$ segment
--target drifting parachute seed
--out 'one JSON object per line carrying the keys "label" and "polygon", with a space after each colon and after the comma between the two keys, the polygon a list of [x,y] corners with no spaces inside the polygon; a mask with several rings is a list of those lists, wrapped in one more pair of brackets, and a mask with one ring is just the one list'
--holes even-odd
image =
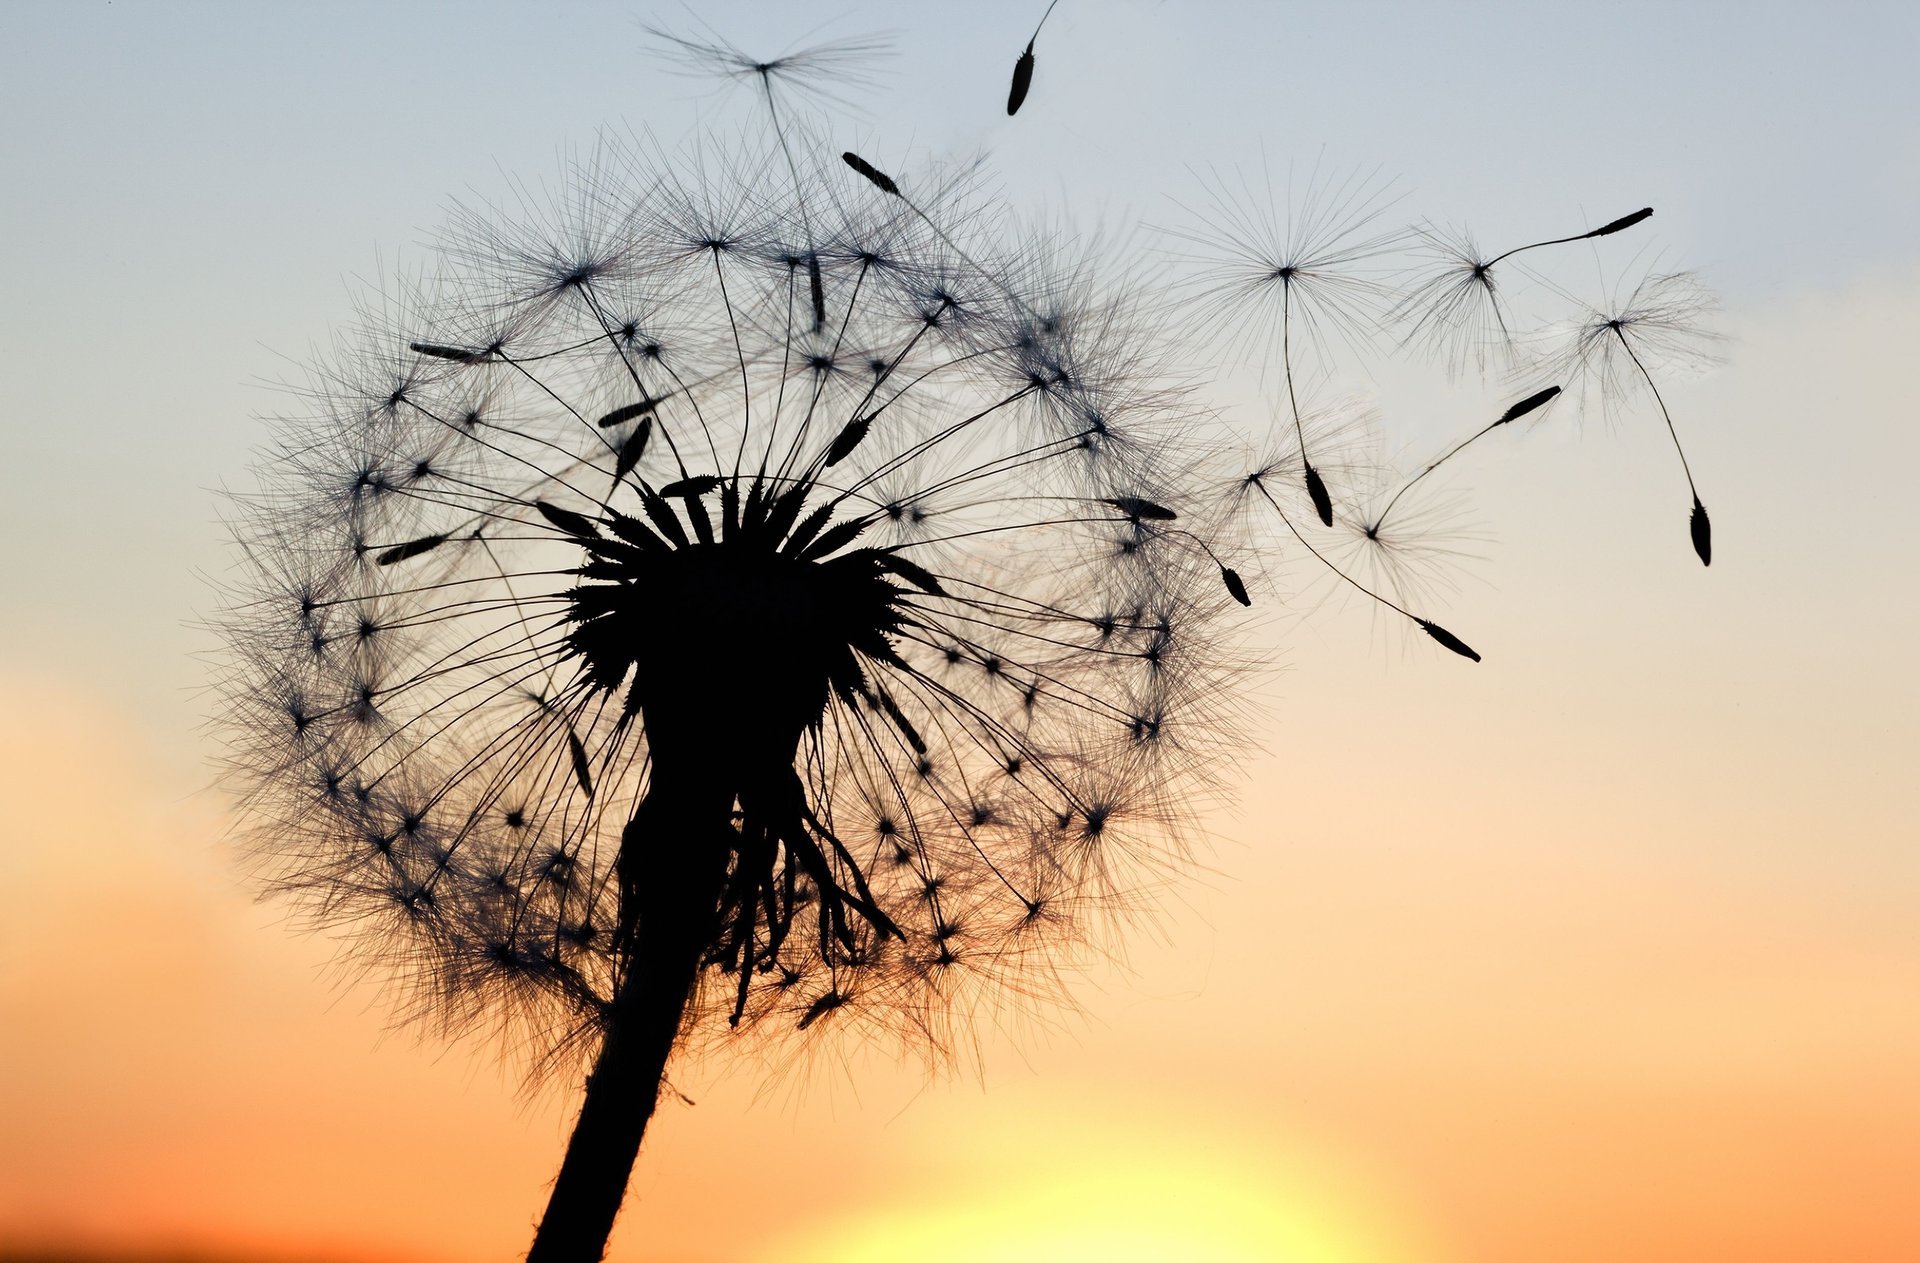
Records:
{"label": "drifting parachute seed", "polygon": [[1697,495],[1694,498],[1690,522],[1690,532],[1693,546],[1703,565],[1711,565],[1711,528],[1707,512]]}

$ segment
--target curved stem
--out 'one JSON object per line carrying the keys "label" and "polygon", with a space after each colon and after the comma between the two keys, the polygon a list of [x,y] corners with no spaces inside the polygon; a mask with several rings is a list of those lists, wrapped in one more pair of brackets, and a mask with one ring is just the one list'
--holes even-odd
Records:
{"label": "curved stem", "polygon": [[1290,312],[1291,278],[1283,278],[1283,369],[1289,398],[1291,414],[1296,426],[1296,433],[1304,466],[1311,468],[1304,441],[1304,431],[1296,396],[1290,357]]}
{"label": "curved stem", "polygon": [[1057,4],[1059,0],[1052,0],[1049,4],[1029,41],[1028,47],[1031,49],[1046,21]]}
{"label": "curved stem", "polygon": [[1503,418],[1491,423],[1455,446],[1435,461],[1428,465],[1394,493],[1383,510],[1376,518],[1368,533],[1373,536],[1383,527],[1388,516],[1399,499],[1418,482],[1479,438],[1506,422]]}
{"label": "curved stem", "polygon": [[[656,765],[653,785],[624,831],[621,848],[623,937],[629,938],[624,975],[603,1018],[605,1033],[561,1167],[527,1259],[528,1263],[599,1263],[618,1212],[706,951],[715,938],[729,852],[731,793],[671,775],[662,777]],[[635,883],[629,875],[644,862],[647,880]]]}
{"label": "curved stem", "polygon": [[1685,454],[1677,435],[1677,431],[1662,397],[1650,374],[1635,352],[1621,329],[1617,327],[1612,330],[1647,383],[1661,411],[1680,460],[1690,492],[1697,502],[1698,495]]}

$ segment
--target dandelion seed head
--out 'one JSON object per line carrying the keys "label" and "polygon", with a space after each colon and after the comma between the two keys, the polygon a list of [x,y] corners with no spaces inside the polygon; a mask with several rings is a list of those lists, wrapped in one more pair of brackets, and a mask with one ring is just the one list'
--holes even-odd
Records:
{"label": "dandelion seed head", "polygon": [[[955,179],[913,177],[914,212],[833,162],[788,164],[778,139],[661,149],[617,140],[574,158],[559,184],[455,208],[425,270],[367,300],[361,323],[314,372],[233,527],[246,561],[226,615],[228,732],[260,873],[320,924],[344,931],[355,960],[404,978],[413,1013],[448,1030],[507,1029],[549,1069],[588,1048],[648,929],[685,913],[711,919],[687,1026],[695,1042],[837,1030],[909,1034],[936,1056],[962,1042],[962,1018],[1056,994],[1058,970],[1088,943],[1106,891],[1117,914],[1174,869],[1232,718],[1221,682],[1237,668],[1214,554],[1227,519],[1186,512],[1211,451],[1201,418],[1153,371],[1168,345],[1097,252],[1008,224]],[[796,83],[827,61],[808,52],[765,61],[681,42],[681,53],[763,81]],[[693,829],[652,833],[661,811]]]}

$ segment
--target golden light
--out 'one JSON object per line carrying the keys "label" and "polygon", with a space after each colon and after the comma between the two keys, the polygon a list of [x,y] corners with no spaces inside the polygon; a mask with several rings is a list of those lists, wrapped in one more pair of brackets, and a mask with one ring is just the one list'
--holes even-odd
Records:
{"label": "golden light", "polygon": [[1436,1256],[1420,1248],[1377,1193],[1330,1155],[1287,1150],[1282,1142],[1171,1125],[1162,1117],[1143,1127],[1111,1115],[1091,1125],[1063,1125],[1038,1146],[1022,1131],[1034,1114],[1004,1113],[997,1107],[967,1135],[961,1154],[940,1168],[919,1171],[859,1220],[815,1223],[798,1242],[781,1242],[779,1257],[801,1263],[964,1263],[1167,1263],[1428,1263]]}

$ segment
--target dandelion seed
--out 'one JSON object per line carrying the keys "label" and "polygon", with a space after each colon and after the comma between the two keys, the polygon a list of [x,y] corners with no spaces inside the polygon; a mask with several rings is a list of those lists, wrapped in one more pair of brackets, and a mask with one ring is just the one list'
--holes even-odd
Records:
{"label": "dandelion seed", "polygon": [[1201,268],[1189,289],[1189,299],[1203,306],[1232,343],[1246,344],[1262,324],[1277,323],[1279,360],[1302,466],[1302,480],[1322,526],[1333,525],[1332,497],[1309,455],[1295,377],[1296,326],[1306,342],[1318,345],[1321,325],[1331,325],[1350,341],[1367,339],[1379,322],[1389,290],[1373,272],[1374,261],[1399,243],[1401,233],[1377,231],[1374,226],[1391,204],[1385,185],[1369,172],[1323,179],[1316,167],[1299,199],[1276,197],[1270,171],[1257,188],[1242,175],[1232,186],[1216,175],[1205,183],[1213,225],[1205,230],[1181,229],[1173,234],[1200,249],[1187,259]]}
{"label": "dandelion seed", "polygon": [[1484,368],[1488,354],[1513,355],[1516,334],[1501,300],[1495,270],[1498,264],[1523,252],[1611,235],[1630,228],[1653,215],[1650,207],[1616,219],[1586,233],[1535,242],[1489,256],[1481,252],[1470,233],[1428,226],[1418,232],[1426,253],[1439,263],[1435,271],[1402,299],[1393,316],[1412,321],[1401,345],[1424,339],[1433,343],[1446,355],[1449,370],[1457,372],[1470,358]]}
{"label": "dandelion seed", "polygon": [[1010,86],[1006,109],[1009,116],[1016,114],[1026,98],[1030,89],[1035,63],[1034,44],[1058,0],[1051,0],[1048,5],[1021,55],[1017,60]]}
{"label": "dandelion seed", "polygon": [[1513,404],[1498,418],[1450,449],[1438,459],[1429,464],[1393,494],[1385,506],[1366,529],[1366,534],[1371,540],[1378,537],[1394,507],[1404,495],[1423,479],[1458,454],[1468,446],[1495,429],[1527,415],[1545,406],[1562,393],[1562,387],[1555,385],[1534,393]]}
{"label": "dandelion seed", "polygon": [[896,197],[901,195],[898,186],[890,177],[879,171],[858,155],[849,151],[841,154],[846,164],[883,192]]}
{"label": "dandelion seed", "polygon": [[1689,529],[1692,546],[1703,565],[1711,565],[1711,527],[1668,406],[1649,367],[1692,368],[1715,363],[1713,348],[1719,337],[1703,327],[1715,304],[1692,273],[1649,274],[1623,299],[1616,299],[1603,308],[1589,308],[1548,364],[1565,375],[1585,399],[1597,395],[1603,410],[1612,416],[1643,386],[1656,403],[1676,451],[1692,502]]}
{"label": "dandelion seed", "polygon": [[1392,611],[1411,621],[1436,642],[1453,652],[1476,662],[1481,661],[1481,656],[1464,642],[1434,622],[1416,615],[1398,603],[1361,584],[1328,558],[1303,535],[1259,476],[1255,474],[1247,483],[1263,497],[1274,510],[1292,537],[1339,579],[1382,607]]}
{"label": "dandelion seed", "polygon": [[1223,582],[1235,600],[1243,606],[1252,606],[1251,598],[1242,578],[1235,570],[1223,566],[1220,571]]}

